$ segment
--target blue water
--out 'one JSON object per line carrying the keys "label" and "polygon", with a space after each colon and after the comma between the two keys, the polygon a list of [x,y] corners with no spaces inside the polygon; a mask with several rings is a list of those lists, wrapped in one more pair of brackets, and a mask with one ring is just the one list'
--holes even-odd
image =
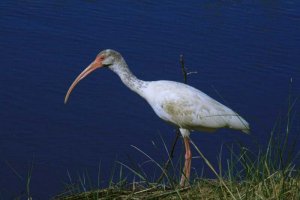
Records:
{"label": "blue water", "polygon": [[[169,146],[174,137],[174,129],[160,120],[143,99],[126,88],[115,74],[107,70],[98,70],[80,83],[73,92],[67,105],[63,104],[64,96],[68,88],[76,76],[91,62],[100,50],[110,48],[121,52],[131,69],[137,77],[146,80],[169,80],[182,81],[178,55],[183,54],[189,71],[199,72],[188,76],[188,83],[237,111],[251,124],[253,135],[249,136],[228,130],[221,130],[214,134],[193,133],[191,137],[207,157],[215,163],[222,144],[239,140],[254,149],[253,140],[265,143],[277,118],[286,114],[288,94],[297,97],[300,93],[300,1],[240,1],[236,0],[216,1],[166,1],[159,3],[152,1],[43,1],[9,1],[5,0],[0,2],[0,50],[1,54],[0,85],[0,199],[11,199],[26,192],[26,178],[32,162],[33,166],[30,188],[33,199],[47,199],[64,190],[64,184],[69,182],[67,170],[75,181],[82,172],[88,171],[92,180],[97,180],[98,166],[101,161],[101,184],[106,185],[115,160],[119,160],[126,163],[129,157],[137,162],[148,160],[129,145],[134,145],[141,148],[154,158],[161,159],[165,153],[160,137],[160,134]],[[294,116],[293,127],[294,133],[299,132],[299,111]],[[200,172],[204,164],[200,159],[192,164],[196,171]],[[176,154],[181,152],[181,143],[179,143]],[[294,108],[299,110],[299,102]],[[153,147],[153,143],[157,144],[158,148]]]}

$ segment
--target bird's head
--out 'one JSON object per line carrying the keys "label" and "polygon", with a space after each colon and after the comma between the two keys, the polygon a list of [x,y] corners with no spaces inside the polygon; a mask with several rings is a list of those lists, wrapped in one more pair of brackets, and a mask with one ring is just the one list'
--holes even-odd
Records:
{"label": "bird's head", "polygon": [[74,81],[70,87],[65,97],[65,98],[64,102],[67,103],[69,97],[72,91],[78,83],[88,75],[94,71],[99,68],[108,67],[112,67],[122,60],[122,58],[121,54],[116,51],[109,49],[101,51],[99,54],[98,54],[93,62],[81,72],[78,76]]}

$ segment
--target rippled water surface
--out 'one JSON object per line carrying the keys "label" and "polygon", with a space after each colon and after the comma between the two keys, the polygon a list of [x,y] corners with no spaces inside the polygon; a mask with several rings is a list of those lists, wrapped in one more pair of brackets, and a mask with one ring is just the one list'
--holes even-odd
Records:
{"label": "rippled water surface", "polygon": [[[101,185],[106,185],[115,160],[119,160],[126,163],[131,159],[138,163],[147,159],[129,145],[138,146],[153,157],[162,160],[165,153],[160,137],[161,135],[169,146],[174,136],[174,129],[160,120],[143,99],[126,88],[115,74],[107,70],[98,70],[79,84],[73,92],[67,105],[63,104],[64,95],[73,80],[94,58],[100,50],[110,48],[121,52],[129,66],[136,76],[144,80],[169,80],[182,81],[179,60],[179,55],[184,54],[186,65],[189,71],[199,72],[188,76],[188,83],[234,109],[250,122],[252,129],[251,136],[228,130],[221,130],[214,134],[193,133],[192,138],[214,164],[222,144],[232,141],[240,141],[255,149],[254,145],[249,143],[252,139],[264,143],[278,117],[286,115],[288,95],[300,96],[300,3],[296,1],[188,1],[166,1],[159,3],[152,1],[50,1],[43,3],[32,1],[9,1],[5,0],[0,2],[0,49],[1,53],[0,86],[0,198],[9,199],[26,192],[26,177],[32,162],[33,166],[30,189],[34,199],[47,199],[64,190],[64,184],[69,182],[67,170],[75,181],[86,170],[95,183],[97,179],[98,166],[101,162]],[[299,114],[295,113],[293,129],[299,132]],[[195,170],[201,171],[203,164],[199,159],[192,162]],[[181,151],[181,143],[176,150],[178,155]],[[295,107],[299,112],[299,102]]]}

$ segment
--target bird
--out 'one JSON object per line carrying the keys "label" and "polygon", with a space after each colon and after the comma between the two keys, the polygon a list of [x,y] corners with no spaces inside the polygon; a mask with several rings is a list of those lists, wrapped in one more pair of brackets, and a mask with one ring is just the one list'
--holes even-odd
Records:
{"label": "bird", "polygon": [[193,87],[183,83],[165,80],[151,81],[144,81],[137,78],[131,71],[122,55],[117,51],[110,49],[106,49],[97,54],[95,60],[80,73],[70,86],[65,96],[64,103],[66,104],[72,91],[79,82],[91,73],[97,69],[103,68],[107,68],[114,72],[128,88],[139,95],[147,101],[158,117],[169,124],[179,128],[185,148],[185,156],[184,167],[181,175],[180,184],[181,187],[185,187],[189,185],[190,177],[192,155],[190,145],[190,133],[193,131],[201,131],[212,132],[222,128],[226,128],[238,130],[247,133],[250,131],[249,123],[234,111],[201,91]]}

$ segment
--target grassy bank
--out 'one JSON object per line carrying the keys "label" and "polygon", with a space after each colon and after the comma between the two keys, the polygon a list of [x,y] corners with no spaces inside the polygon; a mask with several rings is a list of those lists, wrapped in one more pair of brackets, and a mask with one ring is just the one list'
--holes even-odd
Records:
{"label": "grassy bank", "polygon": [[71,200],[75,200],[88,199],[92,200],[101,199],[281,199],[296,200],[300,199],[300,181],[299,177],[289,178],[284,177],[280,172],[278,172],[261,181],[255,182],[244,181],[239,183],[235,182],[228,182],[223,180],[227,187],[226,189],[223,184],[216,180],[209,180],[207,179],[197,180],[192,183],[191,187],[180,189],[166,189],[153,184],[153,187],[145,188],[141,187],[141,189],[133,190],[115,187],[105,189],[97,190],[64,196],[57,196],[56,199]]}
{"label": "grassy bank", "polygon": [[[229,153],[228,159],[221,161],[222,155],[221,152],[218,166],[213,166],[197,146],[192,141],[192,145],[198,154],[215,176],[215,179],[208,179],[201,176],[195,177],[187,188],[181,188],[178,186],[179,176],[173,176],[182,170],[177,169],[177,164],[171,163],[171,171],[166,171],[162,168],[163,164],[160,164],[140,149],[134,147],[138,151],[146,156],[149,162],[151,162],[163,172],[164,178],[161,183],[149,178],[142,170],[130,167],[122,163],[118,163],[119,169],[113,173],[112,178],[118,173],[118,181],[115,182],[111,181],[108,187],[103,189],[85,189],[83,182],[83,177],[79,178],[78,184],[72,184],[68,186],[65,192],[55,197],[54,199],[63,200],[78,200],[115,199],[231,199],[235,200],[246,199],[277,199],[300,200],[300,177],[299,158],[300,152],[297,148],[296,141],[300,139],[294,136],[300,134],[292,130],[291,112],[293,105],[290,105],[287,115],[276,124],[270,132],[267,145],[258,146],[255,152],[238,143],[226,147]],[[128,176],[123,174],[125,168],[130,171],[132,176],[137,177],[133,181],[129,181]]]}

